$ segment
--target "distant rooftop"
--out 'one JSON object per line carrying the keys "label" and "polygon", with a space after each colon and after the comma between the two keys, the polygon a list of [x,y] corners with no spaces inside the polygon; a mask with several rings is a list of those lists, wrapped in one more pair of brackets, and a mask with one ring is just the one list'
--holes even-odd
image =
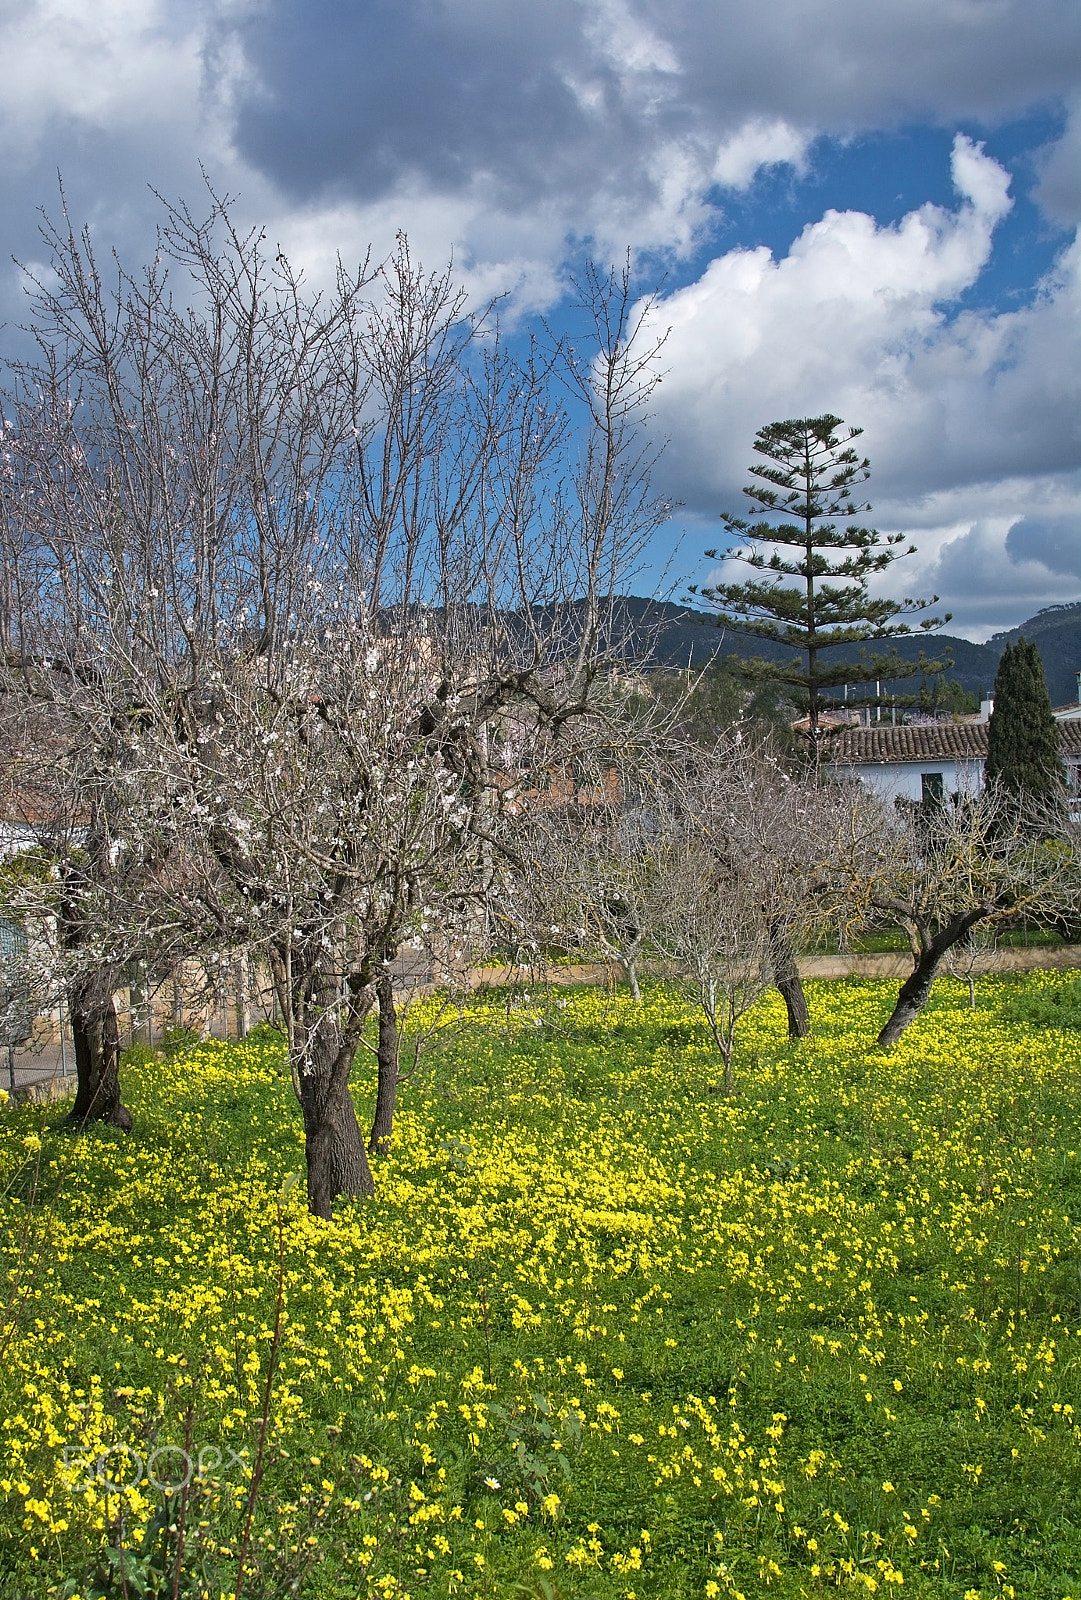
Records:
{"label": "distant rooftop", "polygon": [[[869,727],[845,727],[826,737],[824,748],[831,763],[847,766],[910,763],[932,760],[963,761],[983,761],[987,754],[988,727],[986,723],[967,721],[962,722],[918,723],[902,725],[877,724]],[[1062,756],[1081,759],[1081,720],[1059,722]]]}

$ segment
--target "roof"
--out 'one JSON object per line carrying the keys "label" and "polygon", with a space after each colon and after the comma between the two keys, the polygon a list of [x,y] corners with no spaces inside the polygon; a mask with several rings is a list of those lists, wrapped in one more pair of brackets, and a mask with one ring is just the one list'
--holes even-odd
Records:
{"label": "roof", "polygon": [[[987,754],[987,724],[974,722],[930,722],[899,725],[877,724],[867,727],[846,727],[824,740],[824,749],[833,764],[846,766],[915,763],[929,761],[983,761]],[[1063,757],[1081,758],[1081,721],[1063,721],[1058,724]]]}

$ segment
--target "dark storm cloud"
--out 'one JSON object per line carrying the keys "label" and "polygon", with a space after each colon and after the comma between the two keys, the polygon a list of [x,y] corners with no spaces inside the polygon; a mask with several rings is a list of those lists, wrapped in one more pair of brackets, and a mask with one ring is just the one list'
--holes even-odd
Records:
{"label": "dark storm cloud", "polygon": [[1052,573],[1073,579],[1072,588],[1081,584],[1081,518],[1074,512],[1057,516],[1025,517],[1010,527],[1005,546],[1008,555],[1013,562],[1037,561]]}
{"label": "dark storm cloud", "polygon": [[1081,16],[1073,0],[957,0],[948,6],[923,0],[775,0],[768,8],[748,0],[684,0],[683,5],[636,0],[519,6],[463,0],[456,4],[283,0],[256,9],[236,26],[253,79],[237,103],[237,136],[243,155],[297,197],[331,187],[368,200],[409,181],[456,193],[481,178],[510,211],[558,193],[574,211],[574,196],[616,190],[628,197],[663,181],[649,167],[659,139],[692,153],[707,180],[712,151],[751,117],[781,118],[805,133],[841,133],[916,119],[997,118],[1069,90]]}
{"label": "dark storm cloud", "polygon": [[457,9],[411,5],[344,4],[339,0],[319,0],[314,4],[286,4],[261,12],[240,29],[245,53],[259,83],[238,105],[236,135],[242,153],[295,195],[343,185],[360,199],[372,199],[414,176],[453,192],[467,187],[478,173],[495,172],[507,199],[544,192],[560,182],[561,153],[588,137],[588,120],[559,71],[564,42],[572,37],[578,6],[553,4],[540,8]]}
{"label": "dark storm cloud", "polygon": [[669,8],[652,0],[648,9],[659,20],[671,13],[690,79],[719,116],[727,105],[767,100],[775,110],[800,122],[835,131],[913,119],[996,118],[1026,103],[1064,92],[1077,77],[1068,46],[1081,38],[1077,9],[1056,0],[1031,5],[1015,0],[1000,4],[969,0],[946,4],[933,0],[809,0],[784,0],[765,6],[744,0],[722,5],[699,3]]}

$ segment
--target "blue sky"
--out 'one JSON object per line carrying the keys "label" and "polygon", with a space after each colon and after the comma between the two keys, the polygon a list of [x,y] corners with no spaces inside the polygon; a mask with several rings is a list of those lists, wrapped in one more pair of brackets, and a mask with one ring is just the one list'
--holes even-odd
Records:
{"label": "blue sky", "polygon": [[[655,427],[669,439],[658,486],[685,508],[663,544],[678,544],[677,573],[702,579],[720,507],[737,505],[756,427],[775,418],[830,410],[864,427],[877,526],[909,532],[920,550],[889,586],[941,594],[959,630],[979,639],[1051,602],[1081,597],[1081,11],[1072,0],[628,0],[150,0],[14,0],[0,13],[0,202],[6,258],[37,261],[36,207],[55,207],[57,168],[63,171],[72,211],[131,260],[150,251],[157,208],[148,186],[173,197],[197,194],[200,165],[318,281],[336,257],[387,252],[400,228],[428,266],[453,258],[476,299],[507,290],[518,321],[565,315],[568,274],[584,253],[615,261],[630,247],[643,288],[663,278],[656,327],[671,327]],[[20,274],[0,267],[0,313],[19,318]]]}

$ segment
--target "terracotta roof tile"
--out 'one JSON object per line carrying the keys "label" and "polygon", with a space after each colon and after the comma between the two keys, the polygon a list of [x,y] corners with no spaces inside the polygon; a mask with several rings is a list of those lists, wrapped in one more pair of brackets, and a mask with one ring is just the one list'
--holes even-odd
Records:
{"label": "terracotta roof tile", "polygon": [[[835,765],[860,765],[891,764],[932,760],[984,760],[987,753],[987,723],[932,723],[845,728],[827,737],[824,746],[828,759]],[[1081,721],[1058,724],[1063,757],[1081,757]]]}

